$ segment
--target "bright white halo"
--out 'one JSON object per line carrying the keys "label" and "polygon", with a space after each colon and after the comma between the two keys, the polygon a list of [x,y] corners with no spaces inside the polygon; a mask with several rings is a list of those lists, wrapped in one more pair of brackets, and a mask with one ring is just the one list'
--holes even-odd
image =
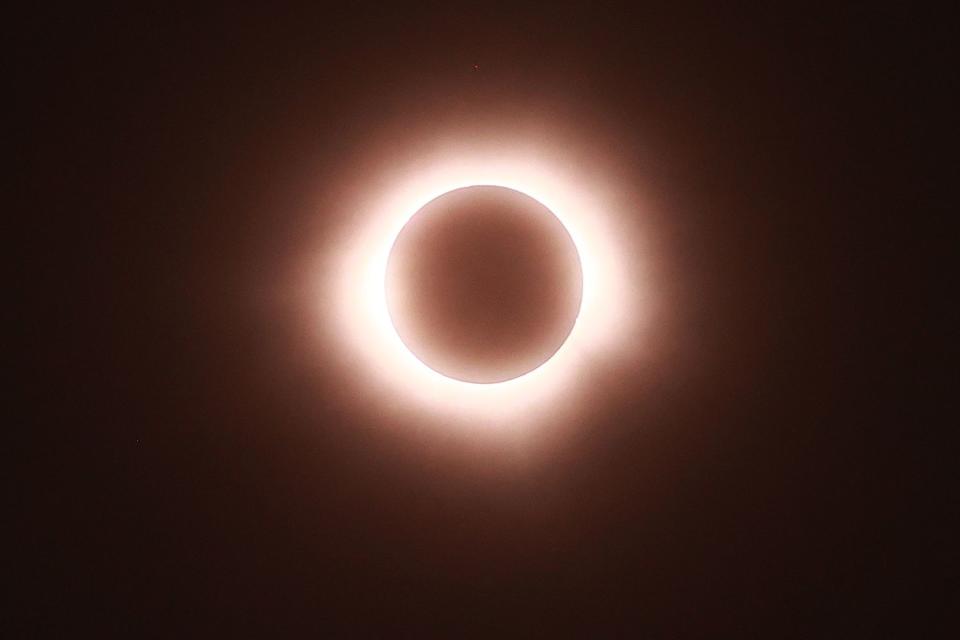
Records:
{"label": "bright white halo", "polygon": [[[392,186],[359,210],[356,223],[334,269],[336,309],[344,344],[353,351],[355,364],[365,369],[381,393],[395,394],[395,402],[408,401],[438,412],[490,418],[513,416],[540,403],[562,401],[575,385],[587,383],[590,368],[601,353],[617,345],[618,337],[634,310],[633,291],[626,274],[623,235],[618,230],[614,214],[603,200],[605,189],[576,180],[574,176],[529,157],[500,154],[476,154],[412,168]],[[391,321],[385,297],[385,276],[389,254],[399,233],[408,220],[427,203],[453,189],[479,185],[506,187],[531,196],[555,214],[570,234],[580,258],[583,282],[581,307],[573,329],[560,349],[541,366],[517,378],[497,383],[477,384],[446,377],[425,365],[402,342]]]}

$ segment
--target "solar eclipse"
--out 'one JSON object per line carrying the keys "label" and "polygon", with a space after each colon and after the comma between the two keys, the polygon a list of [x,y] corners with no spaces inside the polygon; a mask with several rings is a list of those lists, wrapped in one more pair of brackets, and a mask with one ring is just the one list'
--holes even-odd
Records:
{"label": "solar eclipse", "polygon": [[134,3],[35,3],[13,16],[10,236],[16,268],[10,284],[13,368],[12,495],[5,522],[12,534],[14,601],[4,619],[5,637],[256,635],[270,637],[740,637],[948,637],[954,622],[956,465],[948,441],[955,393],[946,349],[954,322],[950,261],[951,156],[939,152],[952,128],[945,53],[955,48],[954,21],[908,6],[753,7],[678,3],[471,3],[393,3],[192,3],[190,9]]}
{"label": "solar eclipse", "polygon": [[[639,346],[651,309],[649,295],[639,296],[647,288],[645,255],[628,214],[617,206],[617,191],[597,169],[577,172],[554,161],[558,150],[550,143],[540,142],[538,147],[518,137],[511,146],[469,140],[411,154],[410,159],[368,171],[367,184],[383,185],[374,191],[359,189],[343,201],[350,220],[332,241],[338,247],[313,271],[324,275],[319,321],[332,316],[337,348],[358,383],[369,390],[378,403],[408,411],[444,414],[462,424],[478,421],[488,425],[507,419],[512,424],[543,422],[541,409],[564,410],[580,407],[579,396],[602,371],[606,356]],[[437,286],[472,301],[473,315],[461,313],[467,307],[443,301]],[[471,276],[465,256],[472,252],[487,264]],[[488,220],[489,228],[469,228],[498,207],[500,221]],[[457,285],[483,275],[487,269],[486,289]],[[502,244],[509,235],[526,238],[512,249]],[[446,250],[428,238],[445,236],[452,244]],[[485,330],[490,338],[481,349]]]}

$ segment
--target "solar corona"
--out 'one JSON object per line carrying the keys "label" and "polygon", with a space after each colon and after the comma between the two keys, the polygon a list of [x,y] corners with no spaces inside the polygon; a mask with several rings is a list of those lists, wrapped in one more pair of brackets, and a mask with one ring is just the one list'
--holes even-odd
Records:
{"label": "solar corona", "polygon": [[615,350],[625,327],[636,322],[635,282],[630,282],[628,256],[608,191],[530,151],[448,152],[386,177],[384,190],[357,203],[356,222],[346,231],[331,275],[339,331],[352,363],[379,394],[387,393],[406,406],[476,418],[531,417],[530,408],[565,402],[568,393],[589,379],[591,365],[602,353]]}

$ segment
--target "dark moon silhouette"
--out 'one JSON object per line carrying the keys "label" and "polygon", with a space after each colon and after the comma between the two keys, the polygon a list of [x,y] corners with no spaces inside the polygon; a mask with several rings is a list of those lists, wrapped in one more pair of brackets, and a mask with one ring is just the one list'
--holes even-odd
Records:
{"label": "dark moon silhouette", "polygon": [[474,186],[453,190],[429,202],[412,217],[398,235],[390,254],[386,279],[387,304],[393,325],[408,349],[425,364],[445,376],[474,383],[496,383],[521,376],[549,360],[565,341],[576,322],[582,295],[582,275],[578,252],[567,230],[547,207],[525,194],[504,187]]}

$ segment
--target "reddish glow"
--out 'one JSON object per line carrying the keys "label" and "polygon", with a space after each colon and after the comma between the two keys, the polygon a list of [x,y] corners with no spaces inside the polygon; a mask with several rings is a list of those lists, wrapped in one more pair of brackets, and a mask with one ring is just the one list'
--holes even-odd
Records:
{"label": "reddish glow", "polygon": [[448,378],[486,384],[507,381],[525,375],[548,362],[567,339],[579,313],[582,274],[575,244],[560,220],[542,204],[520,192],[499,187],[479,186],[447,192],[418,211],[401,230],[390,253],[385,289],[392,324],[400,338],[420,361]]}
{"label": "reddish glow", "polygon": [[[622,230],[623,213],[613,209],[613,191],[605,184],[590,181],[570,167],[548,161],[536,153],[520,149],[512,152],[471,149],[438,153],[395,171],[371,199],[357,204],[351,225],[337,244],[335,261],[326,271],[329,278],[323,282],[324,316],[334,315],[342,344],[360,374],[367,376],[372,396],[432,412],[465,418],[482,418],[485,423],[509,418],[512,425],[533,418],[538,407],[572,402],[578,388],[590,383],[591,368],[606,355],[624,347],[624,341],[635,341],[644,316],[637,294],[642,288],[642,270],[637,270],[628,233]],[[406,221],[430,200],[453,189],[475,185],[503,186],[527,194],[549,208],[569,231],[580,257],[583,277],[582,303],[576,323],[565,343],[548,362],[523,376],[494,384],[476,384],[447,378],[421,363],[403,344],[390,321],[384,289],[387,261],[393,242]]]}

